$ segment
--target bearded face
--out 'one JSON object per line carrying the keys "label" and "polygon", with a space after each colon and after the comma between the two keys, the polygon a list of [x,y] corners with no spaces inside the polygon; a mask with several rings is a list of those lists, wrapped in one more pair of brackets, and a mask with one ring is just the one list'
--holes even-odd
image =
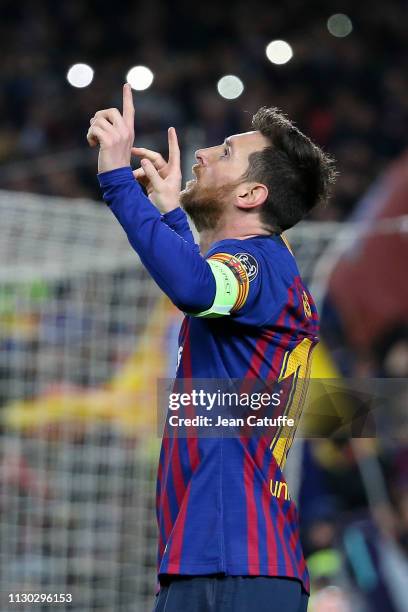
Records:
{"label": "bearded face", "polygon": [[195,156],[197,163],[191,168],[197,180],[188,181],[185,188],[181,193],[180,202],[195,224],[198,231],[210,231],[220,227],[223,219],[229,219],[237,203],[238,187],[247,181],[246,174],[248,169],[249,157],[253,152],[261,150],[271,143],[259,132],[253,131],[228,137],[223,143],[212,147],[197,150]]}
{"label": "bearded face", "polygon": [[212,230],[216,228],[226,209],[231,202],[232,195],[236,185],[232,184],[226,185],[218,188],[201,186],[198,181],[193,180],[187,182],[185,189],[180,193],[180,202],[186,213],[190,216],[196,227],[198,232],[205,230]]}

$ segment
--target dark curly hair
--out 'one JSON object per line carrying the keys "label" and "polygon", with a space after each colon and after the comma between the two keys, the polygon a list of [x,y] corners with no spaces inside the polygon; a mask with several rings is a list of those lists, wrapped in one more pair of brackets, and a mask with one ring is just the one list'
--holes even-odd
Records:
{"label": "dark curly hair", "polygon": [[259,182],[267,186],[269,195],[261,210],[261,218],[266,226],[279,233],[293,226],[303,218],[318,204],[326,202],[330,194],[330,189],[337,175],[333,159],[326,154],[305,135],[277,108],[261,107],[252,118],[252,128],[258,131],[269,140],[270,146],[250,154],[248,168],[243,178],[246,180]]}

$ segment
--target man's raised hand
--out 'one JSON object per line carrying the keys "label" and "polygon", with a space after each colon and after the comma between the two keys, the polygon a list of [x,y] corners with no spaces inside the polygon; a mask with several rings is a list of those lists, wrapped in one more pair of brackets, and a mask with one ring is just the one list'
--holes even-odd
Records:
{"label": "man's raised hand", "polygon": [[90,121],[91,125],[87,134],[87,139],[90,146],[93,147],[99,144],[98,171],[100,173],[127,166],[130,166],[131,149],[134,139],[134,109],[132,91],[130,86],[127,82],[123,88],[123,107],[121,115],[119,110],[114,108],[98,111]]}
{"label": "man's raised hand", "polygon": [[132,153],[142,158],[141,163],[141,167],[133,172],[134,176],[146,189],[150,199],[163,212],[167,212],[179,206],[179,197],[181,185],[180,153],[176,131],[172,126],[168,131],[169,158],[168,162],[157,152],[148,149],[136,147],[132,148]]}

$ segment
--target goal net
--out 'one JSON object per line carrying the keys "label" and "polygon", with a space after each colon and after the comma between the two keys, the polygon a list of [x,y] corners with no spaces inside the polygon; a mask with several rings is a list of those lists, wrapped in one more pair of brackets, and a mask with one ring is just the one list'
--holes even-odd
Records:
{"label": "goal net", "polygon": [[[9,602],[9,593],[72,594],[72,603],[48,604],[62,610],[121,612],[151,609],[155,587],[156,533],[154,498],[156,470],[160,441],[156,428],[156,379],[173,375],[176,361],[176,341],[181,316],[151,281],[116,221],[103,205],[83,200],[74,200],[0,191],[1,238],[0,251],[0,573],[1,610],[15,609]],[[316,262],[339,235],[340,227],[337,223],[302,224],[288,235],[306,280],[316,285]],[[324,279],[330,261],[326,259],[317,280]],[[35,606],[29,601],[18,608],[31,611]]]}

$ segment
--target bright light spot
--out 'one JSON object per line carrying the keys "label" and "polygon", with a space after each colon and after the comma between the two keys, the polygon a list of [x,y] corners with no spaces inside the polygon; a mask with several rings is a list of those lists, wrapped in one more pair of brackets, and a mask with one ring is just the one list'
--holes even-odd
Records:
{"label": "bright light spot", "polygon": [[334,14],[328,19],[327,23],[327,27],[329,31],[333,36],[338,37],[345,37],[351,33],[353,28],[352,22],[348,16],[344,14]]}
{"label": "bright light spot", "polygon": [[67,79],[70,84],[71,85],[77,88],[83,88],[87,86],[91,83],[93,79],[94,73],[93,69],[89,65],[82,63],[78,63],[71,66],[67,73]]}
{"label": "bright light spot", "polygon": [[272,63],[281,65],[286,63],[292,58],[293,54],[292,48],[286,41],[280,40],[274,40],[267,45],[266,50],[266,56]]}
{"label": "bright light spot", "polygon": [[132,89],[140,91],[149,88],[153,82],[154,76],[151,70],[144,66],[135,66],[128,71],[126,78],[127,82],[131,85]]}
{"label": "bright light spot", "polygon": [[218,93],[224,98],[232,100],[238,98],[242,93],[244,89],[243,82],[237,76],[231,75],[224,76],[218,81],[217,86]]}

